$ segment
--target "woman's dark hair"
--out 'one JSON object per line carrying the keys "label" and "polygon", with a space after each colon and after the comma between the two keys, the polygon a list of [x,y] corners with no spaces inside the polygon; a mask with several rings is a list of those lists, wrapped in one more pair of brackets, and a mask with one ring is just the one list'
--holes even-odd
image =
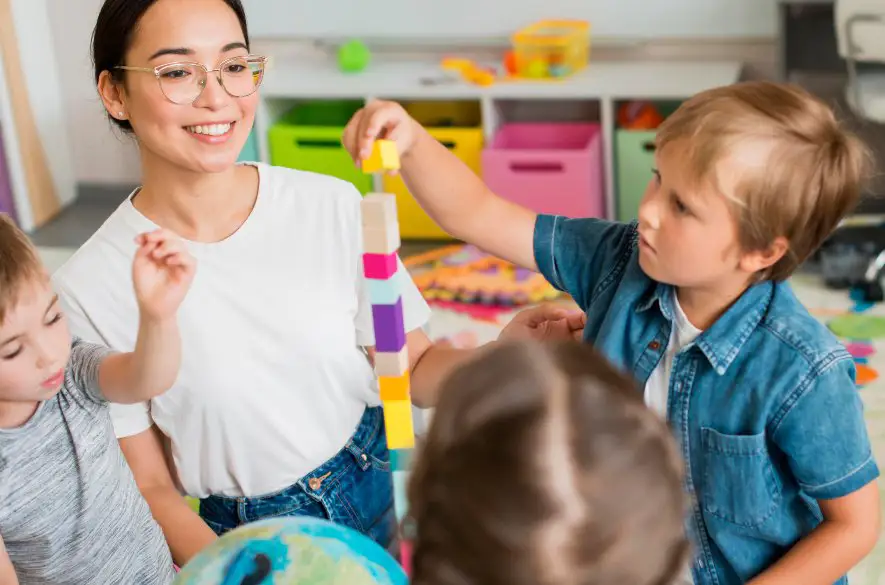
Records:
{"label": "woman's dark hair", "polygon": [[521,342],[502,344],[453,373],[444,383],[425,443],[419,446],[408,489],[410,534],[413,538],[412,585],[662,585],[671,583],[687,563],[689,546],[684,527],[686,504],[682,487],[683,464],[668,425],[642,402],[642,394],[632,380],[621,374],[590,346],[576,343],[546,344]]}
{"label": "woman's dark hair", "polygon": [[[124,72],[113,68],[123,65],[126,54],[130,48],[134,34],[142,17],[158,0],[105,0],[98,16],[92,37],[92,53],[96,85],[103,71],[108,71],[114,81],[122,83]],[[250,44],[245,11],[240,0],[221,0],[233,10],[239,20],[247,48]],[[131,131],[132,127],[128,121],[117,119],[109,115],[110,120],[125,131]]]}

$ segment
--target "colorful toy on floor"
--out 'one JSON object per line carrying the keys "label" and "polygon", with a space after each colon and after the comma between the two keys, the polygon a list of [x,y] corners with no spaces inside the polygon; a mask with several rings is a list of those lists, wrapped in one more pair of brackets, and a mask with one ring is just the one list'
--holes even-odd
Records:
{"label": "colorful toy on floor", "polygon": [[[380,391],[393,479],[395,512],[401,527],[408,508],[406,490],[410,462],[415,440],[410,393],[409,357],[403,318],[402,291],[400,285],[409,274],[402,274],[397,260],[400,243],[400,236],[395,195],[386,193],[369,193],[361,201],[364,276],[367,281],[372,311],[375,340],[375,354],[374,367]],[[374,142],[372,155],[363,164],[363,171],[369,173],[399,169],[399,158],[395,143],[387,140],[378,140]],[[409,536],[400,531],[400,556],[404,566],[409,567]]]}
{"label": "colorful toy on floor", "polygon": [[438,301],[448,303],[478,304],[506,311],[519,306],[554,300],[563,296],[538,273],[516,267],[510,263],[487,254],[470,245],[453,245],[425,254],[409,257],[403,262],[409,267],[414,281],[428,302]]}

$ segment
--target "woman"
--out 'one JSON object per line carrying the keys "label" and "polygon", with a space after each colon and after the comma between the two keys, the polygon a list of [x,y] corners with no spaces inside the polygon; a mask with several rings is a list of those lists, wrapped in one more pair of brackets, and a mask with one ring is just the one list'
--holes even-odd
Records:
{"label": "woman", "polygon": [[[246,522],[280,515],[314,515],[351,526],[388,545],[393,534],[392,491],[382,415],[371,365],[373,338],[371,312],[361,278],[360,196],[351,184],[330,177],[258,164],[235,164],[253,124],[265,59],[250,55],[246,20],[240,0],[106,0],[98,17],[93,44],[96,81],[104,105],[115,124],[135,137],[140,149],[143,183],[54,277],[75,334],[119,348],[133,348],[137,313],[129,275],[135,234],[160,226],[182,235],[199,264],[194,283],[180,313],[184,361],[175,387],[150,403],[114,410],[114,426],[127,460],[180,565],[220,534]],[[421,329],[430,311],[411,281],[402,296],[414,403],[432,406],[439,378],[468,352],[432,345]],[[540,311],[521,321],[524,332],[563,313]],[[200,500],[200,518],[191,512],[175,487]]]}

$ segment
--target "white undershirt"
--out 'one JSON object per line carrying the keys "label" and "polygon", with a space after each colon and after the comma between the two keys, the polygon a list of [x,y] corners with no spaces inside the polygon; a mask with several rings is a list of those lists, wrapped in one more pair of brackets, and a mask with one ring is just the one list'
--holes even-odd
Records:
{"label": "white undershirt", "polygon": [[[681,349],[696,339],[703,332],[690,324],[674,293],[673,297],[673,325],[667,347],[664,354],[648,379],[644,391],[644,400],[646,405],[663,417],[667,417],[670,378],[674,359]],[[686,566],[674,585],[692,585],[693,583],[690,567]]]}
{"label": "white undershirt", "polygon": [[[198,264],[194,283],[179,312],[183,352],[182,370],[173,389],[149,402],[130,406],[111,406],[117,436],[137,435],[154,423],[169,437],[178,479],[185,493],[198,498],[211,494],[256,496],[284,489],[337,453],[351,437],[367,405],[380,404],[375,376],[361,347],[374,344],[371,308],[362,278],[360,195],[350,183],[322,175],[259,164],[260,191],[251,215],[236,233],[219,243],[187,243]],[[75,335],[125,351],[134,348],[138,315],[131,280],[131,264],[135,250],[134,237],[139,233],[157,228],[126,199],[89,241],[53,277]],[[407,332],[423,326],[430,316],[429,308],[410,279],[403,293],[404,321]]]}

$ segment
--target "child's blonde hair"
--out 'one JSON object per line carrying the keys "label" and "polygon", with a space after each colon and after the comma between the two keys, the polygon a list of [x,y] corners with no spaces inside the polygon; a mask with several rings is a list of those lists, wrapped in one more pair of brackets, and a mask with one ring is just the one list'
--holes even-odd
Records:
{"label": "child's blonde hair", "polygon": [[444,385],[425,444],[421,446],[409,486],[410,523],[414,524],[413,585],[659,585],[671,582],[686,561],[688,546],[683,527],[685,509],[681,484],[682,463],[667,424],[643,404],[641,391],[590,347],[576,342],[551,345],[522,342],[499,345],[453,374]]}
{"label": "child's blonde hair", "polygon": [[0,325],[4,321],[9,311],[13,309],[17,304],[26,287],[45,277],[45,271],[35,248],[29,239],[7,214],[0,213]]}
{"label": "child's blonde hair", "polygon": [[658,150],[679,141],[679,154],[699,185],[711,185],[718,189],[716,173],[718,163],[740,148],[760,148],[767,155],[764,167],[741,178],[736,192],[727,194],[738,229],[739,243],[745,251],[767,250],[778,237],[786,237],[790,248],[783,258],[757,277],[761,279],[784,280],[818,248],[857,203],[872,168],[870,152],[858,138],[843,128],[827,105],[798,86],[759,81],[739,83],[702,92],[686,102],[659,127],[656,142]]}

